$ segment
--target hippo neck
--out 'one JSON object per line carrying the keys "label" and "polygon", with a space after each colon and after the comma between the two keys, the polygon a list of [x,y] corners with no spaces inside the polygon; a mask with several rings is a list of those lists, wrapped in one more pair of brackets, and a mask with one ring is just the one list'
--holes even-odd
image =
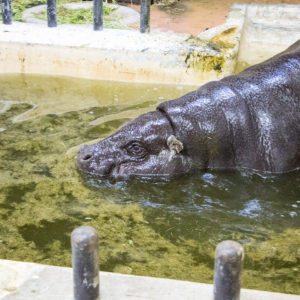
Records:
{"label": "hippo neck", "polygon": [[[237,96],[230,88],[219,82],[212,82],[203,86],[198,90],[182,97],[178,99],[165,102],[159,105],[157,109],[163,113],[169,120],[173,129],[175,135],[184,145],[184,150],[187,155],[191,157],[195,167],[200,169],[211,168],[224,168],[228,169],[236,167],[236,159],[235,136],[234,137],[235,128],[240,126],[240,115],[236,113],[236,107],[239,100]],[[240,105],[242,110],[245,109],[243,101]]]}

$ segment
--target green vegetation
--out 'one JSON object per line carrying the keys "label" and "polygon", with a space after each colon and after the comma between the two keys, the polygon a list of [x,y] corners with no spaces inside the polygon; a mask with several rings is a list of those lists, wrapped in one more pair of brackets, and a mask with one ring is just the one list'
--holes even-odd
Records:
{"label": "green vegetation", "polygon": [[[33,7],[39,5],[45,4],[48,2],[45,0],[16,0],[12,1],[12,6],[13,20],[16,21],[22,21],[22,17],[21,16],[24,10],[29,9],[27,8]],[[74,0],[74,2],[78,1],[79,0]],[[1,20],[2,18],[2,16],[0,16]]]}
{"label": "green vegetation", "polygon": [[[93,24],[93,13],[92,9],[68,9],[64,7],[64,4],[74,2],[82,2],[79,0],[63,0],[58,3],[57,8],[57,18],[59,24]],[[12,2],[13,21],[22,21],[22,13],[27,9],[39,5],[47,4],[47,0],[16,0]],[[104,26],[111,28],[128,28],[119,24],[119,18],[110,14],[116,9],[106,3],[105,2],[103,6],[104,18]],[[38,19],[46,20],[47,16],[46,9],[44,12],[35,15]],[[0,15],[0,20],[2,20],[2,15]]]}
{"label": "green vegetation", "polygon": [[13,19],[15,21],[22,21],[21,14],[22,16],[22,12],[28,8],[39,5],[44,4],[46,4],[46,0],[14,0],[16,1],[12,1],[12,5]]}
{"label": "green vegetation", "polygon": [[[73,9],[71,10],[64,7],[61,3],[57,8],[57,14],[58,22],[61,24],[92,24],[93,22],[93,12],[91,8],[89,9]],[[113,27],[121,27],[116,24],[118,21],[118,17],[114,16],[111,16],[111,14],[115,9],[108,5],[104,3],[103,9],[104,17],[104,26],[112,28]],[[41,19],[46,20],[47,16],[46,11],[43,12],[35,15],[37,18]]]}

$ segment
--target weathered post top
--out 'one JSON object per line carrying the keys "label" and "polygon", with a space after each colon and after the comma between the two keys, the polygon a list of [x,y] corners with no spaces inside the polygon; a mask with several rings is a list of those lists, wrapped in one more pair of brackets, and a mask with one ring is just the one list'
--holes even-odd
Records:
{"label": "weathered post top", "polygon": [[228,240],[222,242],[217,245],[215,257],[214,289],[214,300],[240,300],[241,274],[244,255],[243,247],[237,242]]}
{"label": "weathered post top", "polygon": [[75,229],[71,234],[72,252],[73,280],[74,278],[74,300],[99,300],[99,272],[98,249],[99,245],[98,236],[96,231],[93,227],[87,226],[83,226]]}

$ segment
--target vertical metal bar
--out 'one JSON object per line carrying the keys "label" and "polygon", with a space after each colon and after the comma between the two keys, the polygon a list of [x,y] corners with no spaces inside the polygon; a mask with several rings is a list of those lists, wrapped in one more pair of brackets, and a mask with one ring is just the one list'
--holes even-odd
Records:
{"label": "vertical metal bar", "polygon": [[99,243],[97,233],[95,229],[89,226],[83,226],[75,229],[71,234],[72,252],[73,279],[74,283],[74,300],[99,300],[99,272],[98,251]]}
{"label": "vertical metal bar", "polygon": [[47,0],[47,11],[48,27],[57,27],[56,9],[56,0]]}
{"label": "vertical metal bar", "polygon": [[11,0],[2,0],[1,6],[2,12],[3,25],[4,24],[8,25],[12,24],[12,15],[11,4]]}
{"label": "vertical metal bar", "polygon": [[150,0],[140,0],[141,5],[140,16],[140,32],[143,33],[149,33],[150,31]]}
{"label": "vertical metal bar", "polygon": [[94,25],[94,29],[95,31],[99,31],[103,30],[103,0],[94,0],[93,3],[93,11]]}
{"label": "vertical metal bar", "polygon": [[234,241],[223,241],[217,245],[215,259],[214,287],[214,300],[240,300],[240,281],[243,262],[244,255],[244,251],[242,246],[238,243]]}

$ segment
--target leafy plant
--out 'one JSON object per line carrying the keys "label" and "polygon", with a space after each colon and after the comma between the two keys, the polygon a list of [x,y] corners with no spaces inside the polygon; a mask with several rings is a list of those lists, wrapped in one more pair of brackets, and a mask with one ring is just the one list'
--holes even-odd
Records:
{"label": "leafy plant", "polygon": [[[93,13],[92,9],[69,9],[65,8],[61,3],[57,8],[57,14],[58,22],[62,24],[89,24],[93,22]],[[103,8],[104,22],[110,21],[111,22],[119,20],[117,19],[119,18],[115,17],[110,16],[111,12],[115,10],[115,9],[110,6],[104,4]],[[45,10],[44,12],[35,14],[37,18],[45,20],[47,18],[47,14]]]}
{"label": "leafy plant", "polygon": [[[79,0],[60,0],[57,6],[57,14],[58,22],[62,24],[89,24],[93,23],[93,13],[92,9],[75,9],[71,10],[64,7],[63,4],[73,2],[82,2]],[[45,4],[48,2],[45,0],[13,0],[12,3],[12,12],[14,21],[22,21],[22,13],[27,9],[39,5]],[[117,28],[124,28],[124,26],[118,25],[118,17],[109,15],[116,9],[104,3],[103,8],[104,24],[106,27]],[[46,20],[47,16],[47,11],[39,13],[34,16],[41,19]],[[0,14],[0,20],[2,20],[2,14]]]}

